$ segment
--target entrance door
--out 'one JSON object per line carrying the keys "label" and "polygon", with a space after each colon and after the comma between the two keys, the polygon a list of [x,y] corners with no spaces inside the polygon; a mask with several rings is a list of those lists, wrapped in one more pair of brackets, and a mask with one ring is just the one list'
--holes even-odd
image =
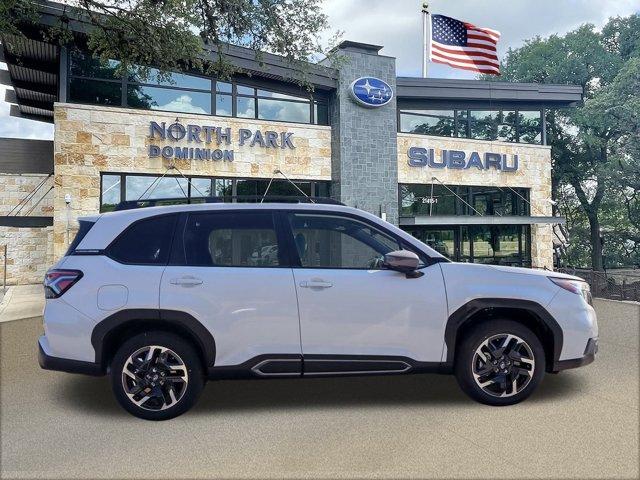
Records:
{"label": "entrance door", "polygon": [[[361,372],[381,370],[402,371],[409,367],[398,356],[420,361],[440,361],[442,349],[442,333],[447,314],[446,300],[440,268],[436,265],[422,268],[423,276],[409,279],[405,274],[381,268],[384,254],[401,248],[399,241],[390,234],[362,220],[344,214],[295,212],[286,215],[300,264],[293,269],[298,297],[305,374],[347,373],[356,370]],[[381,355],[386,356],[387,363],[377,361]]]}
{"label": "entrance door", "polygon": [[[301,352],[297,301],[292,273],[287,260],[282,259],[283,251],[275,227],[273,214],[269,211],[251,212],[239,211],[193,212],[182,218],[178,228],[173,250],[178,254],[165,269],[161,282],[160,309],[176,310],[189,313],[199,321],[210,331],[216,342],[215,367],[240,365],[250,360],[263,361],[255,357],[264,356],[280,359],[279,374],[300,374]],[[263,370],[258,373],[267,375]]]}

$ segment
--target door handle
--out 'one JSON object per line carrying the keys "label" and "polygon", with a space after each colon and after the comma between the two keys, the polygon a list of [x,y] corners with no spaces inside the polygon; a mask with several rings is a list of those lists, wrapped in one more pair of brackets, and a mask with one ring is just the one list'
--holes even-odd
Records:
{"label": "door handle", "polygon": [[195,277],[189,276],[174,278],[170,280],[170,284],[188,287],[196,286],[201,284],[204,282],[200,279]]}
{"label": "door handle", "polygon": [[299,283],[300,287],[305,288],[315,288],[322,289],[329,288],[333,286],[333,284],[329,282],[321,280],[312,280],[308,281],[303,281]]}

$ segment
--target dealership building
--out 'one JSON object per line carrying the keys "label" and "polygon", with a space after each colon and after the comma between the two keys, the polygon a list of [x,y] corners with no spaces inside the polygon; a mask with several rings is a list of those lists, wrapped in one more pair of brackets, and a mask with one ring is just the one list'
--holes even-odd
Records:
{"label": "dealership building", "polygon": [[[551,150],[545,135],[545,109],[570,108],[583,100],[580,86],[397,77],[395,58],[380,54],[381,46],[344,41],[332,51],[341,58],[338,69],[328,60],[308,66],[307,79],[313,87],[312,94],[291,80],[295,73],[284,59],[264,52],[259,63],[251,50],[232,46],[225,48],[227,59],[242,70],[230,80],[219,80],[193,72],[176,73],[169,79],[143,75],[136,68],[119,76],[116,60],[103,65],[85,52],[83,34],[88,26],[77,20],[70,20],[76,42],[63,47],[43,42],[37,32],[26,29],[27,41],[2,36],[1,56],[9,71],[0,71],[0,82],[13,88],[6,94],[13,115],[54,124],[54,141],[0,139],[0,244],[7,243],[9,283],[39,282],[47,266],[64,253],[77,228],[77,217],[113,210],[122,200],[167,204],[183,199],[197,203],[213,196],[232,202],[257,200],[264,195],[328,197],[386,218],[450,258],[458,261],[552,268],[554,259],[554,227],[564,219],[552,216],[551,185]],[[48,2],[41,15],[42,24],[55,24],[62,6]]]}

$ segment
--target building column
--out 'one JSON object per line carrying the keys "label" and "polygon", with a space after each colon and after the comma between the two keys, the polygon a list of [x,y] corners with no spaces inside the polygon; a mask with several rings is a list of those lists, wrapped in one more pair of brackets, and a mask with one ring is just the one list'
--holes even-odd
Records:
{"label": "building column", "polygon": [[[332,131],[332,196],[347,205],[362,209],[378,216],[385,216],[388,221],[398,224],[397,116],[395,92],[396,88],[395,58],[379,55],[378,51],[383,47],[352,42],[342,42],[332,53],[340,58],[338,88],[330,103],[330,116]],[[350,86],[356,79],[367,76],[377,78],[387,83],[394,90],[394,97],[388,104],[378,107],[367,108],[355,102],[349,92]],[[330,66],[330,58],[324,63]]]}

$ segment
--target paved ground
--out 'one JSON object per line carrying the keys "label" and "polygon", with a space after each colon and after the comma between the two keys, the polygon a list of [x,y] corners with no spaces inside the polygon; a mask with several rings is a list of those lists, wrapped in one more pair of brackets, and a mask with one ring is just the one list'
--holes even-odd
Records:
{"label": "paved ground", "polygon": [[600,355],[592,366],[546,377],[538,392],[524,404],[496,409],[471,402],[459,390],[452,377],[432,375],[364,378],[210,382],[195,410],[170,422],[153,423],[135,419],[122,411],[113,399],[106,379],[42,371],[36,366],[35,341],[41,330],[40,318],[0,324],[0,437],[2,478],[142,477],[169,478],[298,478],[359,477],[382,478],[638,478],[639,344],[640,306],[627,303],[597,301],[601,331]]}
{"label": "paved ground", "polygon": [[12,286],[8,288],[4,297],[0,297],[0,322],[12,321],[19,319],[31,318],[42,314],[45,302],[42,283],[33,285],[28,285]]}

